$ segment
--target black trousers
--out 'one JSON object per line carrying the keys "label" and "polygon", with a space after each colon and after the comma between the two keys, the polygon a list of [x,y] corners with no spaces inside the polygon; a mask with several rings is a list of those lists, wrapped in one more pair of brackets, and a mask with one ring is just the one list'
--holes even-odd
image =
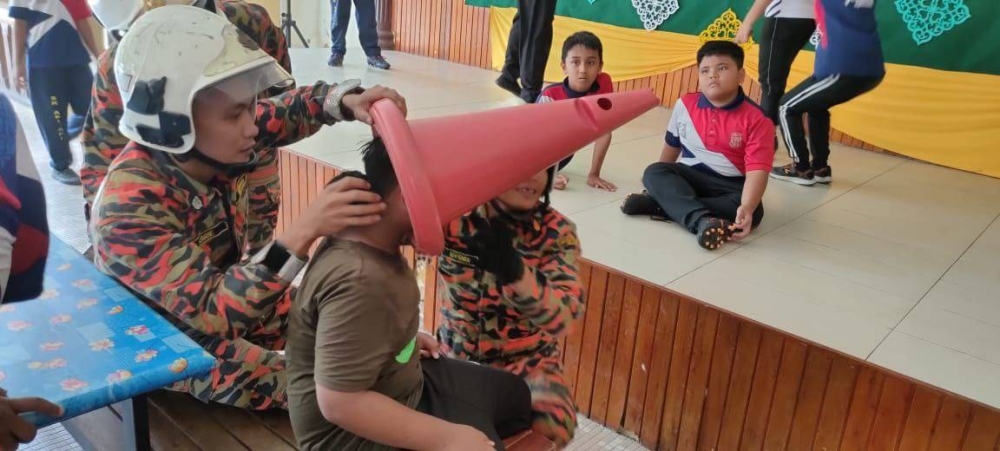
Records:
{"label": "black trousers", "polygon": [[416,410],[447,421],[474,427],[495,442],[497,450],[503,451],[503,439],[529,429],[532,421],[531,396],[528,386],[521,378],[511,373],[465,361],[443,357],[439,359],[423,359],[421,363],[424,377],[424,389]]}
{"label": "black trousers", "polygon": [[814,19],[794,18],[766,18],[763,29],[759,52],[759,82],[762,90],[760,105],[766,115],[777,125],[779,121],[778,115],[780,101],[785,92],[791,66],[797,55],[809,40],[816,27]]}
{"label": "black trousers", "polygon": [[[70,140],[78,133],[83,121],[78,119],[86,114],[90,106],[92,85],[94,79],[88,64],[82,64],[65,67],[28,67],[28,80],[32,109],[51,158],[50,166],[58,171],[69,167],[73,159],[69,144]],[[73,109],[75,118],[67,118],[69,106]]]}
{"label": "black trousers", "polygon": [[532,104],[542,90],[544,82],[544,74],[553,38],[553,23],[557,0],[518,0],[518,11],[514,17],[507,47],[505,63],[501,74],[514,82],[519,78],[522,88],[521,97]]}
{"label": "black trousers", "polygon": [[[704,217],[714,217],[735,221],[737,210],[741,203],[741,198],[745,179],[741,177],[724,177],[707,173],[680,163],[668,163],[656,162],[645,169],[643,176],[643,183],[646,189],[664,211],[669,219],[682,225],[692,233],[697,233],[698,221]],[[763,217],[764,211],[761,203],[753,213],[752,225],[757,228]]]}
{"label": "black trousers", "polygon": [[[875,88],[882,82],[883,76],[871,77],[843,75],[837,74],[820,79],[811,76],[785,95],[782,99],[779,114],[783,138],[790,155],[795,162],[796,169],[802,171],[827,167],[829,158],[830,108],[855,98]],[[808,146],[806,135],[803,114],[808,114],[809,127]],[[813,159],[810,165],[810,151]]]}

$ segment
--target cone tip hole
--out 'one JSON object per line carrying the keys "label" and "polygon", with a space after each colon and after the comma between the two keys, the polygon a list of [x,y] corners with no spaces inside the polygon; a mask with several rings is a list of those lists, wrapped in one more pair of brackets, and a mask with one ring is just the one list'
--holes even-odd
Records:
{"label": "cone tip hole", "polygon": [[612,102],[610,99],[606,98],[600,98],[597,102],[599,107],[604,110],[610,110],[612,107]]}

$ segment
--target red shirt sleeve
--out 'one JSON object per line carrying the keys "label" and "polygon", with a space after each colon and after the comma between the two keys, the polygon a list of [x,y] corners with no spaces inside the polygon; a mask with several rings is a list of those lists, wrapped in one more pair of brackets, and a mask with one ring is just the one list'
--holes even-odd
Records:
{"label": "red shirt sleeve", "polygon": [[745,172],[757,170],[770,171],[773,165],[775,146],[774,148],[775,131],[774,124],[764,114],[759,114],[758,117],[749,124],[748,129],[749,134],[744,156],[745,168]]}
{"label": "red shirt sleeve", "polygon": [[86,19],[92,16],[92,12],[86,0],[61,0],[63,4],[69,12],[74,21],[78,21]]}
{"label": "red shirt sleeve", "polygon": [[603,72],[598,76],[597,81],[599,88],[596,94],[609,94],[614,92],[614,86],[613,81],[609,74]]}

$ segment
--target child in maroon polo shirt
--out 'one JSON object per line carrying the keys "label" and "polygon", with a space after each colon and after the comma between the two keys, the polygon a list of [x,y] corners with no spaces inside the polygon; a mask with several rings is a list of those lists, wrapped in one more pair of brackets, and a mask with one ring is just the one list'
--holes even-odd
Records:
{"label": "child in maroon polo shirt", "polygon": [[[591,32],[582,31],[575,33],[566,39],[563,45],[561,66],[566,76],[563,82],[549,86],[543,90],[535,103],[542,103],[570,99],[592,95],[608,94],[614,92],[612,77],[603,71],[603,47],[599,38]],[[614,184],[601,178],[600,172],[611,142],[612,134],[608,133],[595,141],[594,154],[587,181],[588,186],[609,191],[618,190]],[[560,190],[565,189],[568,179],[564,174],[558,173],[552,188]],[[558,169],[563,169],[572,159],[572,155],[559,163]]]}

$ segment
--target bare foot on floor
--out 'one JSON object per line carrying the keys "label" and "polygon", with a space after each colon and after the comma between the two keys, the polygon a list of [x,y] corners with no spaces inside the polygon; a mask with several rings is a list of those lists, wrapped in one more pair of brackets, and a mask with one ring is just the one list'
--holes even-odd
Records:
{"label": "bare foot on floor", "polygon": [[561,174],[557,174],[553,184],[553,188],[557,190],[564,190],[568,184],[569,180],[565,175]]}

